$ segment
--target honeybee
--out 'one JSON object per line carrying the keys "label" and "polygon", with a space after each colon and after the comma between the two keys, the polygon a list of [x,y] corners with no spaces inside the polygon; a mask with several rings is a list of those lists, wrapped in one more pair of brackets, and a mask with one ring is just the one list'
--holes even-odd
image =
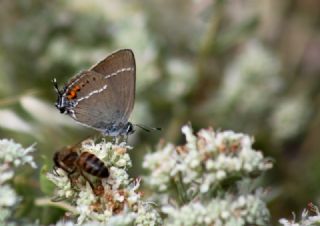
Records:
{"label": "honeybee", "polygon": [[96,156],[90,152],[84,151],[80,153],[80,148],[78,144],[77,145],[66,147],[55,153],[53,159],[55,169],[56,168],[60,168],[66,172],[72,184],[72,176],[79,173],[90,185],[93,191],[96,190],[92,183],[86,175],[85,173],[95,176],[99,178],[107,178],[109,175],[109,171],[102,160],[101,160]]}

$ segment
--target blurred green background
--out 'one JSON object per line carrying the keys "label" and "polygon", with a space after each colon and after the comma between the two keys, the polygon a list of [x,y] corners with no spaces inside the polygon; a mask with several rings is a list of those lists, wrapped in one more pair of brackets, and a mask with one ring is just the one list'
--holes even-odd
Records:
{"label": "blurred green background", "polygon": [[[320,1],[316,0],[224,0],[149,0],[133,1],[73,0],[63,1],[19,0],[15,1],[1,0],[0,8],[0,138],[12,138],[26,146],[37,143],[36,159],[40,168],[46,164],[51,167],[52,153],[63,146],[76,143],[95,132],[77,124],[70,118],[59,113],[54,106],[56,98],[51,82],[54,76],[62,85],[74,74],[89,67],[115,50],[122,48],[130,48],[135,52],[137,67],[137,93],[135,107],[130,121],[163,128],[161,132],[149,133],[139,130],[129,138],[129,143],[136,148],[130,153],[135,165],[130,174],[136,176],[141,174],[141,162],[145,152],[152,149],[161,138],[179,144],[184,142],[180,129],[183,124],[191,122],[195,130],[211,126],[215,129],[232,130],[249,134],[255,137],[255,147],[275,159],[275,167],[266,175],[261,183],[270,189],[269,207],[275,223],[279,217],[291,217],[291,211],[299,212],[311,201],[319,205],[320,191],[320,113]],[[45,224],[56,221],[61,213],[52,208],[33,205],[34,199],[45,196],[40,192],[39,172],[23,170],[15,180],[14,185],[24,199],[15,217],[38,219]]]}

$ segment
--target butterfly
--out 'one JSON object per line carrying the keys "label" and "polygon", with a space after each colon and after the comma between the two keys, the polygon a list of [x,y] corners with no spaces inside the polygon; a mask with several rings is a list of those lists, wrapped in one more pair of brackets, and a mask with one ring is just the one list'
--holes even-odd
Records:
{"label": "butterfly", "polygon": [[131,49],[121,49],[111,54],[88,70],[80,72],[69,80],[63,89],[59,89],[56,79],[52,80],[57,96],[57,100],[55,104],[56,108],[60,110],[60,113],[67,114],[77,122],[101,132],[105,135],[113,137],[124,136],[128,136],[134,132],[134,128],[132,123],[128,121],[130,115],[134,107],[136,80],[136,71],[135,58]]}

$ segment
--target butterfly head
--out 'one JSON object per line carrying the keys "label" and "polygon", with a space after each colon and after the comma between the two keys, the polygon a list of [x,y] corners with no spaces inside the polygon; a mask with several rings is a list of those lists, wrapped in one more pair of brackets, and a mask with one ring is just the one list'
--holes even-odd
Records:
{"label": "butterfly head", "polygon": [[59,109],[60,113],[65,113],[66,111],[65,102],[63,96],[63,91],[59,89],[58,84],[56,78],[52,79],[52,82],[55,90],[57,94],[57,100],[55,104],[56,108]]}

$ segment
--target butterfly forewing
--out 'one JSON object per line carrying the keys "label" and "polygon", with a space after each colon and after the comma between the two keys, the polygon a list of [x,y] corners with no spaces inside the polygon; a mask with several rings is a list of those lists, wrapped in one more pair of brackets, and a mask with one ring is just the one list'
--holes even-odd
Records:
{"label": "butterfly forewing", "polygon": [[[135,70],[136,72],[134,56],[131,50],[121,50],[109,56],[94,66],[88,71],[84,72],[74,79],[70,80],[70,84],[75,83],[70,89],[76,85],[80,85],[80,89],[77,93],[77,103],[74,109],[74,116],[77,121],[95,128],[101,130],[105,129],[106,124],[112,123],[127,123],[129,116],[133,109],[135,94]],[[81,84],[85,84],[83,88]],[[90,99],[90,101],[85,100]]]}
{"label": "butterfly forewing", "polygon": [[[104,75],[105,77],[110,78],[110,82],[114,83],[113,87],[118,87],[122,92],[117,93],[123,96],[119,101],[120,103],[124,103],[125,111],[123,115],[127,120],[129,116],[133,109],[135,97],[136,73],[136,67],[134,55],[131,49],[122,49],[110,55],[103,60],[98,63],[91,68],[91,71],[94,71]],[[118,79],[116,75],[121,74],[125,75]]]}

